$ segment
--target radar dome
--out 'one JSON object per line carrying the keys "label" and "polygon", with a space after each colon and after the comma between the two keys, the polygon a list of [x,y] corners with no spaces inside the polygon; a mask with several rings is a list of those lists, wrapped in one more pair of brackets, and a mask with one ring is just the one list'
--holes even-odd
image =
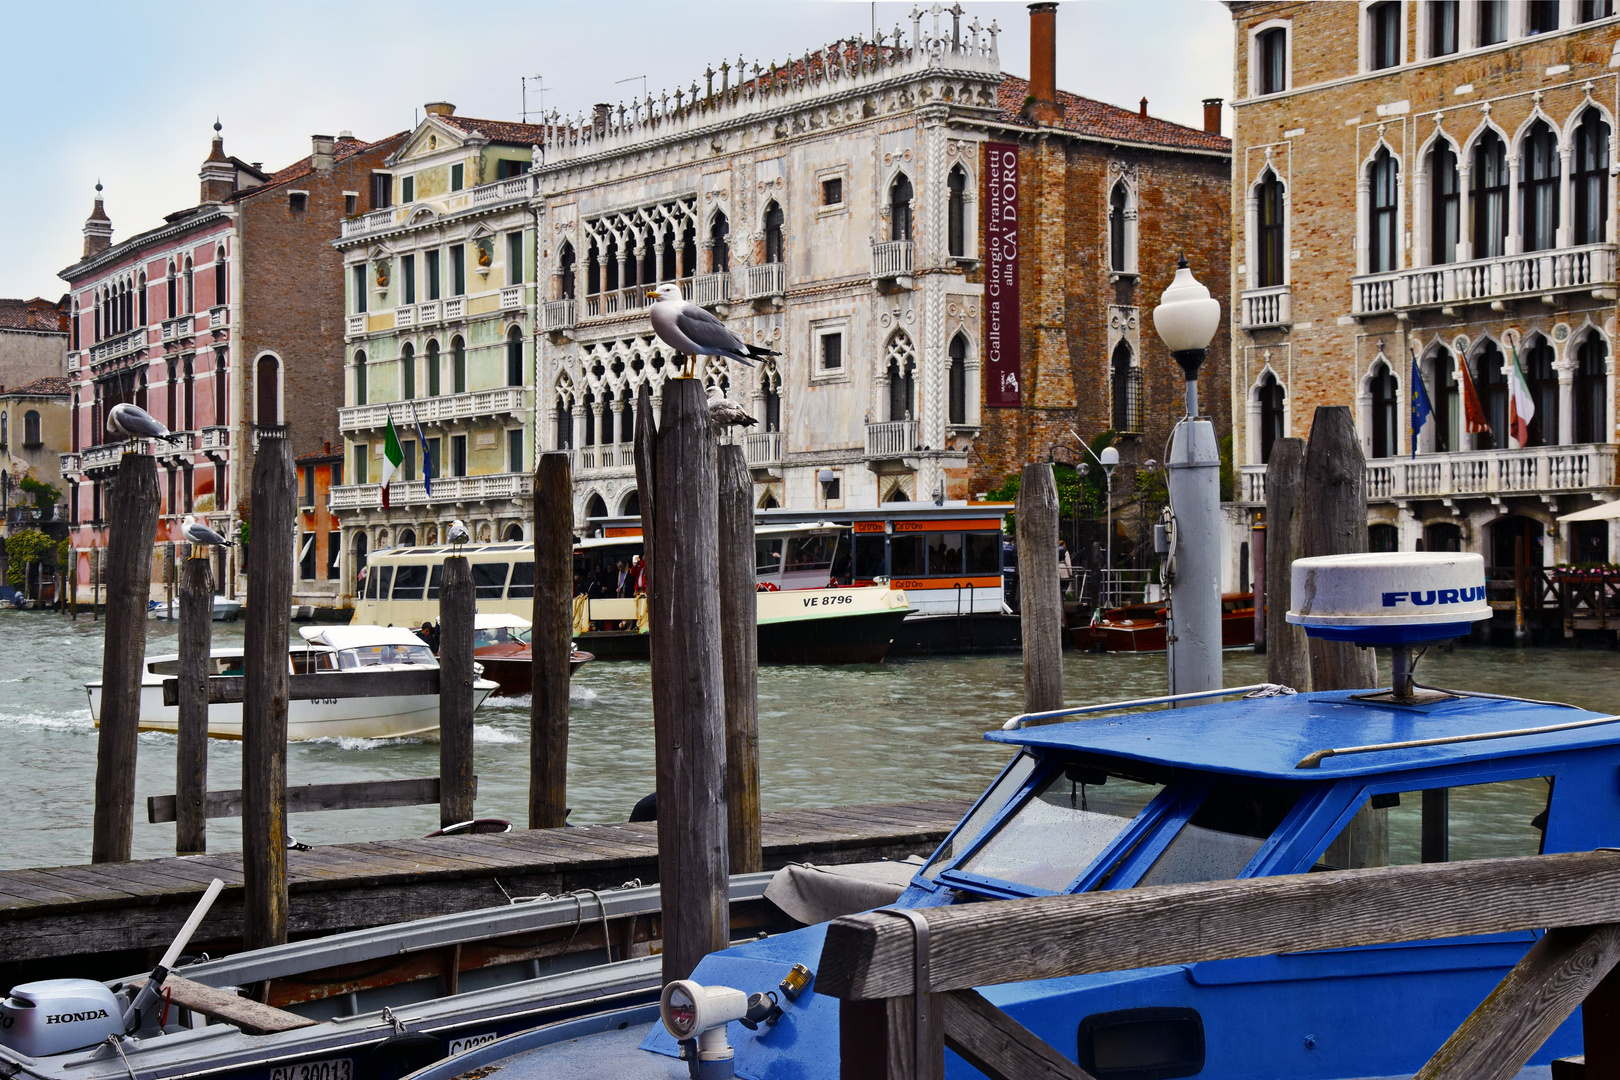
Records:
{"label": "radar dome", "polygon": [[1364,645],[1405,645],[1449,639],[1469,634],[1473,622],[1490,618],[1492,612],[1486,599],[1484,564],[1481,555],[1469,553],[1373,553],[1302,558],[1292,563],[1292,596],[1295,608],[1286,613],[1287,623],[1303,626],[1309,636]]}

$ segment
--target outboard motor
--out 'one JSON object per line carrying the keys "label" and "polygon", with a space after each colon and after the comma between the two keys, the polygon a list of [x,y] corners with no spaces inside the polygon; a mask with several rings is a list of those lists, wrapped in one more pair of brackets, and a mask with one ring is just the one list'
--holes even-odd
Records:
{"label": "outboard motor", "polygon": [[80,979],[52,979],[17,985],[0,1004],[0,1044],[23,1055],[38,1058],[90,1047],[123,1032],[122,1007],[108,987],[96,981]]}

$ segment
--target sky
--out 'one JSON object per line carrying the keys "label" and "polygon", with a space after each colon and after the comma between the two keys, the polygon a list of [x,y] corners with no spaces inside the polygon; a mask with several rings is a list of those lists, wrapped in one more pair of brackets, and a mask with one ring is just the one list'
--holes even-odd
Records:
{"label": "sky", "polygon": [[[163,215],[195,204],[213,122],[221,120],[227,153],[275,171],[310,153],[309,135],[351,132],[370,141],[414,126],[424,102],[448,100],[462,116],[517,120],[527,75],[530,111],[557,108],[566,113],[642,95],[687,86],[720,60],[779,61],[857,33],[908,23],[912,3],[786,0],[650,2],[631,0],[427,3],[416,0],[268,0],[256,3],[182,0],[14,4],[8,16],[8,57],[0,69],[0,91],[11,102],[9,151],[0,151],[0,205],[4,205],[0,297],[59,297],[66,287],[56,274],[80,258],[83,228],[99,178],[116,242],[160,224]],[[1203,97],[1231,98],[1231,16],[1217,0],[1066,0],[1058,9],[1057,84],[1065,90],[1134,109],[1146,95],[1152,116],[1201,127]],[[997,21],[1003,71],[1028,76],[1028,15],[1025,3],[963,0],[964,20]]]}

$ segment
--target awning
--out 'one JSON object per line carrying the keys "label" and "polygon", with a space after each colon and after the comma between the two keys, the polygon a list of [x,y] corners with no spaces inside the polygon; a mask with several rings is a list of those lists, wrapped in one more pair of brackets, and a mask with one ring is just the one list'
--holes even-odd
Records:
{"label": "awning", "polygon": [[1620,519],[1620,500],[1610,501],[1591,508],[1558,517],[1558,522],[1575,522],[1609,520]]}

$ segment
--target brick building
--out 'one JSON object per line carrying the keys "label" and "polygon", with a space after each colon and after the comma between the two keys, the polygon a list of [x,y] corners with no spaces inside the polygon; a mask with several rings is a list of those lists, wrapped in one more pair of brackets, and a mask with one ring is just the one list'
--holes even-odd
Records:
{"label": "brick building", "polygon": [[[120,402],[134,402],[184,437],[171,446],[141,447],[158,455],[162,504],[158,543],[178,537],[178,518],[192,512],[228,536],[236,531],[252,474],[253,425],[287,424],[295,454],[314,452],[336,438],[336,411],[342,400],[342,261],[327,242],[344,217],[364,209],[373,172],[404,135],[369,144],[348,135],[312,137],[312,155],[275,173],[225,153],[218,127],[201,171],[199,203],[167,216],[162,225],[115,244],[99,190],[84,232],[83,258],[60,274],[69,283],[71,309],[68,370],[73,418],[70,449],[60,459],[66,481],[74,547],[82,553],[105,544],[103,484],[113,476],[126,446],[105,432],[105,413]],[[235,592],[239,568],[232,562],[215,568],[222,589]],[[80,567],[79,582],[90,581],[88,562]]]}
{"label": "brick building", "polygon": [[[1370,542],[1373,550],[1470,550],[1497,567],[1511,566],[1517,549],[1534,564],[1609,561],[1617,547],[1613,521],[1559,524],[1555,518],[1616,494],[1613,350],[1617,285],[1613,124],[1620,98],[1620,26],[1611,0],[1493,0],[1486,2],[1388,0],[1361,4],[1229,3],[1234,20],[1233,297],[1232,402],[1242,474],[1240,496],[1252,517],[1264,501],[1264,464],[1277,437],[1306,436],[1317,405],[1351,406],[1368,460]],[[1515,436],[1510,409],[1515,350],[1535,414]],[[1434,415],[1414,434],[1410,406],[1414,357]],[[1467,420],[1470,383],[1483,413],[1480,425]]]}

